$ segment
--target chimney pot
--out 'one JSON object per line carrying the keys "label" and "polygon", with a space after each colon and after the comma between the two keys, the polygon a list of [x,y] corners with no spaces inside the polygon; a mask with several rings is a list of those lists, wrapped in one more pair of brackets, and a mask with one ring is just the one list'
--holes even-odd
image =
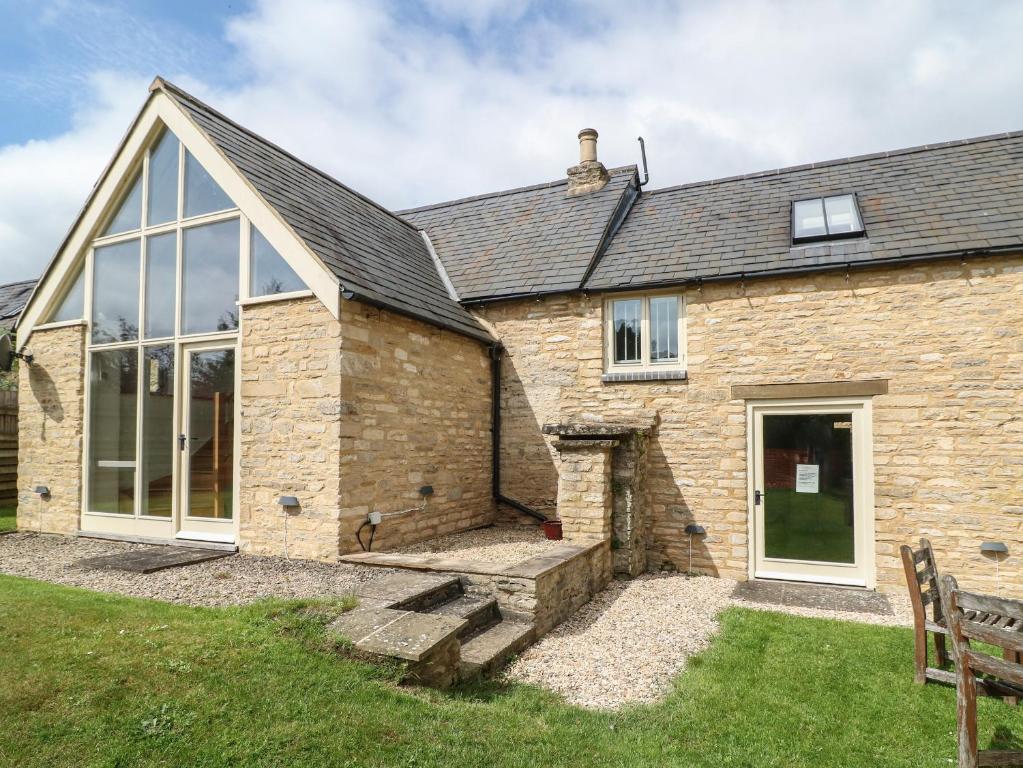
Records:
{"label": "chimney pot", "polygon": [[593,162],[597,162],[597,146],[598,132],[592,128],[584,128],[579,132],[578,137],[580,145],[580,163]]}
{"label": "chimney pot", "polygon": [[580,160],[579,164],[568,169],[568,182],[567,195],[576,196],[598,191],[608,184],[610,177],[604,165],[597,160],[597,144],[598,132],[592,128],[585,128],[578,133],[580,148]]}

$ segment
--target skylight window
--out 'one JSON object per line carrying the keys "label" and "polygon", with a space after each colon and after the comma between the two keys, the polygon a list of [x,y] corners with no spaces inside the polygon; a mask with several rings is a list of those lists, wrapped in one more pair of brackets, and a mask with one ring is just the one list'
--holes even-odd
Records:
{"label": "skylight window", "polygon": [[792,222],[793,242],[797,243],[811,241],[854,237],[863,234],[864,230],[857,206],[855,197],[849,194],[793,202],[792,210]]}

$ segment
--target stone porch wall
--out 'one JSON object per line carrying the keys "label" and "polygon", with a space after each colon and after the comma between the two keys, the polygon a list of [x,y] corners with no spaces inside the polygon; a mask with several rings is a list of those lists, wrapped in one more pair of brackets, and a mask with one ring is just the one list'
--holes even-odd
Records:
{"label": "stone porch wall", "polygon": [[[399,547],[427,538],[489,523],[496,514],[491,492],[490,406],[490,363],[487,348],[481,343],[400,315],[347,300],[342,303],[340,460],[341,480],[341,553],[360,550],[354,534],[371,510],[386,515],[375,536],[374,551]],[[433,486],[433,495],[425,498],[418,491],[424,485]]]}
{"label": "stone porch wall", "polygon": [[288,518],[288,552],[291,557],[332,560],[338,556],[340,493],[340,468],[337,459],[340,448],[341,390],[341,326],[316,297],[245,306],[242,313],[240,431],[240,547],[248,553],[282,556],[284,552],[284,516],[276,500],[283,495],[294,495],[301,505]]}
{"label": "stone porch wall", "polygon": [[[21,529],[68,534],[78,530],[82,496],[82,464],[85,379],[85,328],[84,324],[37,331],[32,336],[31,350],[35,358],[32,365],[19,365],[18,501],[17,524]],[[39,485],[47,486],[51,493],[50,499],[40,499],[32,490]]]}
{"label": "stone porch wall", "polygon": [[647,481],[652,520],[651,568],[665,563],[688,569],[688,538],[682,531],[690,521],[706,526],[709,535],[693,544],[693,570],[741,578],[748,576],[745,402],[731,399],[731,385],[888,378],[889,393],[873,398],[877,577],[881,589],[902,589],[898,546],[924,535],[932,538],[941,567],[970,587],[995,591],[995,566],[978,551],[982,540],[1006,541],[1011,553],[1001,565],[1002,589],[1023,589],[1023,263],[1016,256],[902,267],[717,284],[687,290],[688,381],[602,384],[603,350],[600,296],[559,296],[493,304],[478,311],[507,347],[503,382],[502,491],[531,504],[556,499],[559,458],[541,433],[543,423],[595,420],[660,419],[649,443]]}

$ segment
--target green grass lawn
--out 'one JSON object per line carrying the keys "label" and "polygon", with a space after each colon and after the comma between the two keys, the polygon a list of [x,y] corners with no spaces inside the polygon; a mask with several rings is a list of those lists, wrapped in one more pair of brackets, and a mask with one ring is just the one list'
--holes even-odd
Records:
{"label": "green grass lawn", "polygon": [[[954,690],[940,687],[915,687],[911,681],[911,636],[907,631],[731,609],[722,615],[722,635],[678,680],[675,692],[664,703],[612,713],[589,712],[563,704],[554,696],[529,687],[484,683],[445,693],[396,687],[393,674],[327,650],[321,623],[291,604],[269,603],[241,609],[195,609],[96,593],[0,576],[0,766],[487,766],[714,766],[948,766],[954,755]],[[981,744],[987,746],[998,728],[1001,742],[1023,735],[1023,710],[985,699],[980,704]]]}
{"label": "green grass lawn", "polygon": [[765,498],[765,551],[768,557],[829,562],[853,563],[855,558],[854,530],[849,521],[847,508],[849,497],[823,491],[819,493],[799,493],[792,489],[769,489]]}
{"label": "green grass lawn", "polygon": [[11,506],[11,507],[0,506],[0,531],[12,530],[16,529],[16,507]]}

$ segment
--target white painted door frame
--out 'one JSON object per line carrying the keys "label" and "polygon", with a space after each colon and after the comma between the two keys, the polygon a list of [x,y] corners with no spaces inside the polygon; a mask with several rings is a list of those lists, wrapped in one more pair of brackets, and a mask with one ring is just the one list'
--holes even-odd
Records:
{"label": "white painted door frame", "polygon": [[[868,397],[846,397],[842,398],[811,398],[784,400],[747,401],[747,454],[749,553],[749,577],[856,586],[872,589],[876,586],[872,417],[872,400]],[[826,563],[770,558],[765,557],[763,506],[755,503],[756,492],[764,493],[763,444],[763,415],[768,414],[787,415],[852,413],[855,561],[851,564]]]}

